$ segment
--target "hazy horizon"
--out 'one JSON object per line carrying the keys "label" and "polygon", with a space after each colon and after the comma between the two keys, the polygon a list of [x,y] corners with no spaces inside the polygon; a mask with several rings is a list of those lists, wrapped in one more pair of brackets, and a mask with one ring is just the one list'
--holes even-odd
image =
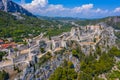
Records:
{"label": "hazy horizon", "polygon": [[98,1],[94,0],[68,0],[70,1],[64,0],[32,0],[34,1],[30,0],[12,0],[14,1],[21,5],[26,9],[31,12],[35,15],[45,16],[54,17],[65,17],[82,18],[88,18],[86,19],[95,18],[101,18],[111,16],[119,16],[120,14],[120,1],[118,0],[117,1],[113,0],[96,0]]}

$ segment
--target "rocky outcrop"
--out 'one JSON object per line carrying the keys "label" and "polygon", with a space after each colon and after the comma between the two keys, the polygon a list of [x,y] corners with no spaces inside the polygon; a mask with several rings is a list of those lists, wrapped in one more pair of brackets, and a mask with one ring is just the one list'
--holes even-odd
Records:
{"label": "rocky outcrop", "polygon": [[102,51],[102,52],[106,52],[114,46],[116,46],[116,41],[115,43],[116,39],[116,38],[114,34],[114,29],[111,27],[107,27],[101,32],[99,40],[95,43],[91,45],[85,45],[81,46],[81,48],[84,54],[85,53],[86,54],[93,53],[97,50],[95,49],[99,47]]}
{"label": "rocky outcrop", "polygon": [[2,0],[0,0],[0,10],[4,10],[4,6]]}
{"label": "rocky outcrop", "polygon": [[15,12],[25,15],[29,16],[33,16],[36,17],[34,15],[25,9],[21,6],[14,2],[10,0],[0,0],[0,10],[1,10],[12,13],[17,13]]}

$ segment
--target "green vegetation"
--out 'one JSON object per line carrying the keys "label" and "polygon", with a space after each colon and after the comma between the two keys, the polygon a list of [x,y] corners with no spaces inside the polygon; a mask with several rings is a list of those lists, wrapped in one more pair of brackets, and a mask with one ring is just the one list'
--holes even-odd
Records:
{"label": "green vegetation", "polygon": [[84,59],[85,55],[81,50],[81,47],[78,45],[79,44],[73,41],[72,42],[72,46],[70,48],[72,47],[72,55],[80,60],[80,61]]}
{"label": "green vegetation", "polygon": [[63,50],[57,51],[56,50],[55,55],[59,54],[63,55],[65,51],[65,49],[61,49]]}
{"label": "green vegetation", "polygon": [[4,71],[0,71],[0,80],[8,80],[9,78],[9,74]]}
{"label": "green vegetation", "polygon": [[7,52],[1,52],[0,50],[0,61],[2,61],[4,55],[5,57],[6,53]]}
{"label": "green vegetation", "polygon": [[[20,19],[15,19],[17,18],[8,13],[4,12],[1,11],[0,14],[0,38],[4,38],[3,39],[7,38],[11,38],[14,40],[12,41],[19,42],[23,42],[23,39],[26,38],[30,38],[34,37],[38,35],[42,32],[46,32],[46,35],[44,35],[49,37],[53,36],[58,35],[64,32],[70,31],[70,30],[72,26],[71,24],[67,23],[65,23],[65,24],[61,22],[56,20],[57,21],[52,20],[46,21],[48,20],[43,20],[33,17],[29,17],[24,15],[20,15],[24,18],[22,20]],[[107,18],[90,20],[76,20],[75,22],[80,25],[96,24],[97,23],[101,22],[105,22],[109,25],[112,26],[117,29],[120,29],[120,24],[119,22],[115,23],[113,20],[115,19],[111,19],[109,22],[108,18],[109,19],[109,17]],[[61,28],[58,26],[61,25]],[[119,34],[118,35],[119,37]]]}
{"label": "green vegetation", "polygon": [[[100,47],[99,49],[98,47],[95,53],[96,54],[100,55],[99,56],[99,60],[96,60],[96,56],[91,55],[87,56],[85,56],[83,60],[82,60],[80,64],[81,68],[81,72],[79,74],[79,79],[82,80],[92,80],[93,77],[98,79],[95,79],[98,80],[102,80],[97,78],[98,75],[105,73],[109,73],[112,68],[115,64],[115,61],[114,56],[119,57],[120,57],[120,50],[119,50],[115,47],[114,47],[107,53],[101,53]],[[108,76],[111,78],[112,74],[114,74],[113,76],[118,76],[119,75],[118,72],[113,72],[115,73],[112,73]],[[120,77],[115,77],[118,78]]]}
{"label": "green vegetation", "polygon": [[102,55],[102,54],[101,50],[99,46],[98,47],[97,45],[95,54]]}
{"label": "green vegetation", "polygon": [[[4,12],[1,11],[0,14],[0,38],[6,39],[7,38],[11,38],[14,40],[12,41],[19,42],[23,42],[23,39],[26,38],[30,38],[34,37],[38,35],[42,32],[46,32],[46,35],[44,36],[52,36],[60,34],[63,32],[69,31],[71,29],[71,25],[67,24],[63,24],[59,22],[55,21],[57,22],[53,21],[55,22],[51,21],[43,20],[37,18],[25,16],[22,15],[23,18],[25,18],[21,20],[19,19],[15,19],[17,18],[8,13]],[[60,24],[62,25],[60,29],[58,26]],[[50,26],[53,25],[53,27]]]}
{"label": "green vegetation", "polygon": [[49,79],[50,80],[76,80],[77,78],[77,74],[74,70],[74,68],[72,62],[67,61],[69,62],[65,61],[62,67],[58,67],[55,71],[51,76]]}
{"label": "green vegetation", "polygon": [[47,53],[39,59],[39,62],[38,63],[40,67],[42,63],[43,65],[46,61],[50,60],[50,59],[52,56],[50,52]]}
{"label": "green vegetation", "polygon": [[116,43],[120,49],[120,31],[117,32],[114,32],[116,37],[117,37],[116,42]]}
{"label": "green vegetation", "polygon": [[116,39],[116,43],[119,48],[120,48],[120,39]]}
{"label": "green vegetation", "polygon": [[21,71],[18,66],[15,66],[14,64],[14,70],[18,72],[19,74]]}
{"label": "green vegetation", "polygon": [[76,23],[82,26],[85,26],[90,24],[94,25],[98,23],[103,22],[110,26],[111,26],[116,29],[120,29],[120,20],[119,22],[120,17],[118,16],[115,17],[115,16],[111,17],[108,17],[100,19],[95,19],[89,20],[91,19],[85,20],[79,20],[75,21]]}
{"label": "green vegetation", "polygon": [[59,29],[58,27],[50,28],[47,30],[46,36],[50,37],[51,36],[55,36],[61,34],[61,33],[70,31],[72,26],[67,24],[65,25],[61,28]]}
{"label": "green vegetation", "polygon": [[[85,57],[84,60],[82,60],[80,64],[81,68],[81,72],[83,73],[80,73],[80,78],[81,78],[83,79],[80,80],[84,80],[83,77],[84,77],[85,73],[87,77],[90,78],[90,80],[91,80],[91,76],[92,77],[98,76],[100,74],[109,72],[112,68],[114,66],[115,62],[114,56],[118,56],[117,51],[115,52],[113,48],[107,53],[102,53],[102,55],[100,55],[99,60],[96,60],[96,57],[92,55],[88,56]],[[101,49],[98,48],[96,52],[97,52]]]}
{"label": "green vegetation", "polygon": [[78,58],[79,58],[79,55],[77,51],[76,50],[72,50],[72,55]]}
{"label": "green vegetation", "polygon": [[[104,79],[97,77],[101,74],[104,74],[109,73],[109,78],[111,79],[112,74],[114,74],[113,76],[117,77],[115,78],[120,78],[115,76],[119,76],[119,73],[118,72],[110,73],[114,65],[116,64],[114,56],[115,57],[120,57],[120,49],[119,51],[116,47],[112,47],[107,53],[103,52],[102,52],[100,47],[97,47],[96,52],[93,54],[88,55],[90,56],[86,56],[81,52],[80,47],[74,44],[75,48],[74,46],[74,49],[72,49],[72,55],[80,60],[80,72],[77,73],[75,72],[77,74],[77,78],[68,79],[69,74],[66,75],[65,72],[67,73],[67,69],[73,69],[74,71],[74,68],[71,63],[69,63],[69,67],[70,65],[72,66],[66,69],[66,66],[68,66],[68,62],[66,61],[65,60],[63,65],[62,63],[62,66],[56,69],[54,73],[53,74],[52,76],[51,74],[50,80],[74,80],[78,79],[79,80],[93,80],[94,77],[94,80],[102,80]],[[119,70],[119,63],[117,63],[118,66],[117,66]],[[71,76],[74,76],[74,74],[71,74]]]}
{"label": "green vegetation", "polygon": [[101,57],[100,55],[100,58],[97,62],[93,56],[86,57],[84,62],[83,60],[81,63],[81,71],[86,74],[92,77],[96,76],[94,75],[98,75],[104,73],[105,73],[112,69],[114,62],[114,58],[112,57],[108,54],[104,53]]}
{"label": "green vegetation", "polygon": [[113,56],[120,57],[120,50],[119,50],[115,47],[113,47],[110,51],[111,55]]}
{"label": "green vegetation", "polygon": [[120,68],[120,62],[119,62],[115,64],[117,65],[115,66],[119,69],[118,70],[114,70],[107,74],[107,76],[108,80],[111,80],[120,79],[120,70],[119,72]]}
{"label": "green vegetation", "polygon": [[[49,80],[88,80],[92,80],[94,76],[95,79],[93,80],[103,80],[99,78],[98,79],[98,75],[105,73],[109,73],[108,75],[108,79],[112,79],[119,78],[120,80],[120,72],[118,71],[116,71],[110,72],[115,63],[114,55],[116,57],[120,57],[120,50],[119,50],[115,47],[114,47],[107,53],[102,52],[99,46],[98,48],[97,46],[95,54],[90,54],[89,56],[85,56],[80,49],[80,45],[79,47],[76,42],[74,45],[70,45],[70,48],[73,56],[80,60],[80,71],[79,73],[75,72],[73,63],[65,60],[63,64],[55,70],[55,71],[51,76]],[[22,40],[25,38],[32,38],[38,35],[42,32],[46,32],[46,35],[50,40],[52,35],[53,36],[58,35],[64,32],[70,31],[70,30],[72,26],[69,24],[68,23],[64,24],[58,21],[50,21],[38,19],[39,18],[30,17],[22,15],[22,17],[24,17],[25,18],[21,20],[19,19],[15,19],[17,18],[13,16],[8,13],[0,11],[0,38],[4,39],[8,38],[12,38],[14,42],[21,42],[25,44],[28,44]],[[83,20],[75,21],[75,23],[76,23],[83,26],[90,24],[95,24],[100,22],[104,22],[108,25],[112,26],[116,29],[120,29],[120,22],[114,22],[114,18],[112,16],[111,19],[110,18],[105,18],[96,20]],[[52,57],[51,53],[48,52],[48,53],[41,57],[38,62],[35,66],[40,66],[52,58]],[[9,78],[9,74],[4,71],[0,71],[0,80],[5,80]],[[5,52],[0,52],[0,62],[6,54]],[[65,51],[66,50],[62,50],[54,53],[56,54],[54,55],[60,54],[62,55]],[[120,37],[120,32],[115,33],[115,34],[119,39]],[[118,69],[120,69],[120,63],[117,64]],[[45,52],[43,48],[39,49],[44,53]],[[118,38],[117,43],[120,43],[120,41]],[[17,68],[14,69],[17,70],[19,73],[19,69]],[[57,25],[61,25],[61,29],[59,26]],[[97,59],[99,55],[99,59],[97,61]],[[95,38],[94,41],[95,42],[96,42]],[[17,51],[17,49],[14,50]],[[74,41],[72,42],[74,43]]]}
{"label": "green vegetation", "polygon": [[81,60],[85,57],[85,53],[84,55],[78,47],[77,49],[73,49],[72,51],[72,55],[80,60]]}
{"label": "green vegetation", "polygon": [[96,76],[95,75],[94,80],[105,80],[101,78],[100,78]]}
{"label": "green vegetation", "polygon": [[120,39],[120,32],[115,32],[115,36]]}
{"label": "green vegetation", "polygon": [[89,75],[85,73],[81,72],[78,77],[78,80],[92,80],[92,76]]}
{"label": "green vegetation", "polygon": [[117,67],[120,71],[120,62],[117,63]]}
{"label": "green vegetation", "polygon": [[43,53],[45,53],[45,49],[44,48],[40,48],[40,51]]}
{"label": "green vegetation", "polygon": [[107,77],[108,77],[109,80],[113,80],[118,79],[120,80],[120,71],[114,71],[110,73],[109,73]]}

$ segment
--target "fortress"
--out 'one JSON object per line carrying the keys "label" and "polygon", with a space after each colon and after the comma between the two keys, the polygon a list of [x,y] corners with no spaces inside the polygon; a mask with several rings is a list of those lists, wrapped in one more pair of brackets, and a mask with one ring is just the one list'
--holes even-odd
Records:
{"label": "fortress", "polygon": [[[24,40],[28,43],[27,45],[21,44],[17,44],[17,47],[15,47],[19,50],[15,50],[12,48],[8,49],[7,55],[3,57],[4,60],[0,62],[0,69],[3,70],[8,70],[8,72],[14,72],[14,67],[18,66],[17,67],[21,70],[24,70],[16,76],[14,77],[16,78],[15,80],[21,79],[22,80],[26,80],[26,78],[31,78],[32,80],[34,74],[32,73],[39,74],[40,74],[39,78],[41,79],[39,80],[47,80],[47,79],[54,70],[61,64],[64,59],[68,59],[72,62],[74,63],[75,69],[78,72],[80,68],[79,66],[79,62],[80,63],[78,59],[72,56],[71,52],[67,52],[64,56],[60,54],[55,55],[57,54],[54,53],[61,51],[60,50],[66,49],[64,50],[69,50],[71,51],[73,47],[78,46],[80,46],[81,52],[85,54],[86,55],[94,54],[94,53],[97,49],[97,47],[98,45],[102,52],[104,52],[108,50],[114,45],[116,44],[115,41],[116,39],[114,34],[114,30],[112,27],[103,25],[104,24],[98,24],[94,25],[89,25],[85,26],[73,27],[70,32],[64,32],[60,35],[56,36],[53,36],[49,38],[44,36],[46,33],[47,32],[42,33],[39,35],[33,38],[29,39],[25,38]],[[47,57],[49,52],[53,57],[40,67],[34,72],[33,68],[30,67],[31,64],[35,64],[40,61],[41,58],[41,61],[43,57],[47,55]],[[31,71],[33,72],[28,72]],[[76,44],[78,45],[75,45]],[[30,74],[31,73],[33,74]]]}

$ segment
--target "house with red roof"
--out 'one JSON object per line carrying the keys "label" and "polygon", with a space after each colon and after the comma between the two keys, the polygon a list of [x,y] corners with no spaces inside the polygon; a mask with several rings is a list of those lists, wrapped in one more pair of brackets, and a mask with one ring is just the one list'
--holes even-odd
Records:
{"label": "house with red roof", "polygon": [[16,48],[17,45],[14,43],[4,43],[6,44],[2,44],[1,43],[0,48],[4,49],[11,48]]}

